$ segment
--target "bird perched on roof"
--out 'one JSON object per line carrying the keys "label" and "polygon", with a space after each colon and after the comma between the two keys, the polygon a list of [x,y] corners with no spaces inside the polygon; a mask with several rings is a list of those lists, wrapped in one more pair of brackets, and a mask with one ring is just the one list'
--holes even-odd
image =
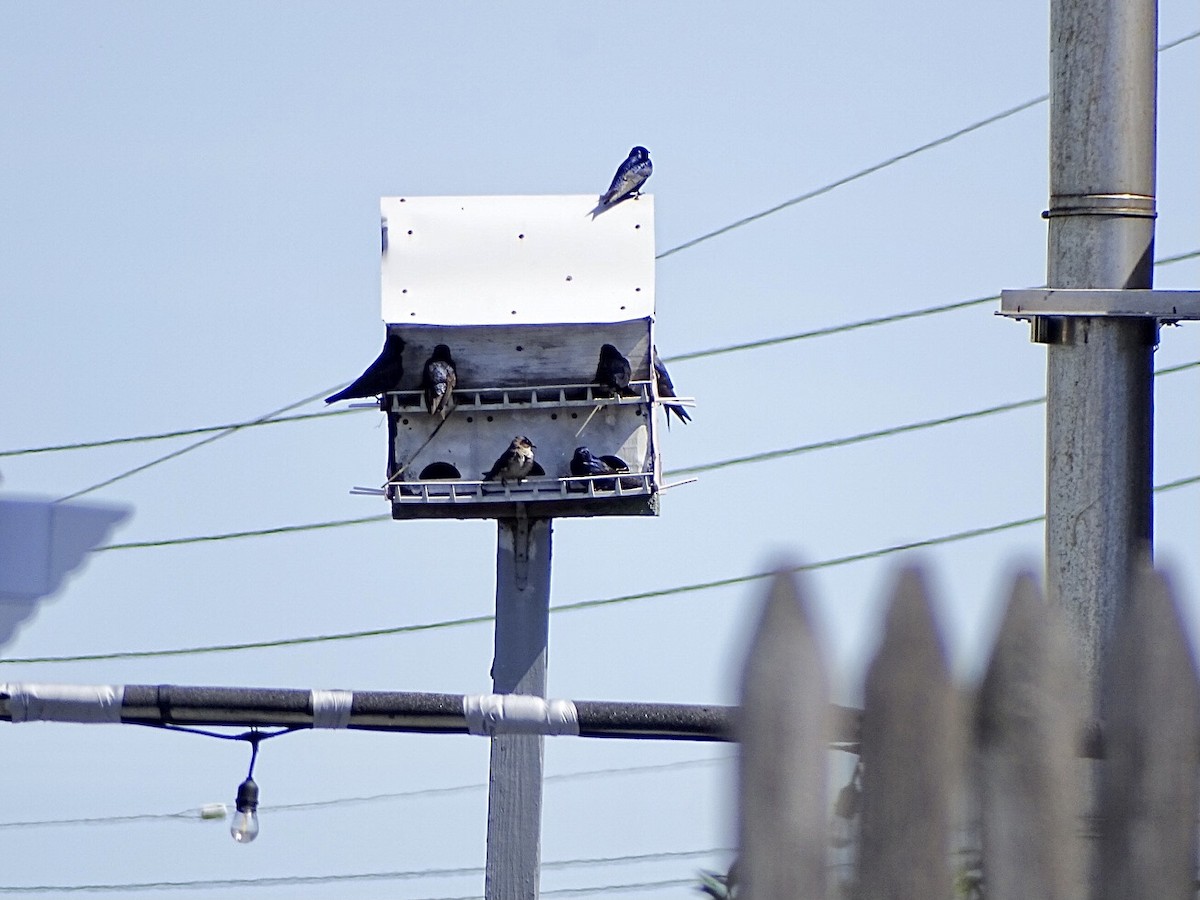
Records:
{"label": "bird perched on roof", "polygon": [[489,471],[483,474],[483,481],[492,481],[499,480],[504,486],[510,478],[519,482],[530,474],[534,464],[534,451],[536,447],[528,437],[517,435],[512,441],[508,449],[498,458]]}
{"label": "bird perched on roof", "polygon": [[456,386],[456,367],[448,346],[444,344],[439,344],[434,347],[432,354],[424,365],[422,381],[422,387],[427,408],[431,415],[440,414],[443,421],[454,406],[453,393]]}
{"label": "bird perched on roof", "polygon": [[595,383],[610,390],[615,395],[632,393],[629,388],[632,370],[629,362],[613,344],[602,344],[597,368],[594,378]]}
{"label": "bird perched on roof", "polygon": [[634,146],[625,161],[619,166],[607,191],[600,196],[598,209],[613,205],[631,196],[636,198],[640,193],[640,189],[652,173],[653,167],[646,148],[639,146]]}
{"label": "bird perched on roof", "polygon": [[[674,389],[673,383],[665,366],[657,354],[657,348],[652,347],[652,358],[656,381],[657,392],[660,397],[673,398],[677,396]],[[684,407],[680,404],[669,404],[663,404],[666,411],[666,419],[669,429],[672,413],[678,416],[681,422],[686,424],[691,418]]]}
{"label": "bird perched on roof", "polygon": [[[613,475],[618,474],[618,470],[603,459],[595,456],[586,445],[576,448],[568,468],[573,476],[590,476]],[[596,489],[609,490],[614,489],[614,480],[608,479],[595,481]]]}
{"label": "bird perched on roof", "polygon": [[383,348],[379,355],[356,380],[343,390],[324,399],[327,404],[346,399],[362,398],[376,396],[389,391],[397,389],[403,374],[403,362],[402,358],[405,342],[399,335],[388,334]]}

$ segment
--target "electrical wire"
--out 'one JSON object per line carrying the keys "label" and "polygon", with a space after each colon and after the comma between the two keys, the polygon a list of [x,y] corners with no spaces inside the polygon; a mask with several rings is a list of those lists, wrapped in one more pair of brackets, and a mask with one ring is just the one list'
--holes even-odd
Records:
{"label": "electrical wire", "polygon": [[[748,350],[753,350],[807,339],[823,337],[945,313],[1000,301],[1000,294],[985,296],[896,313],[785,335],[749,341],[664,357],[665,363],[677,363]],[[1154,266],[1165,266],[1200,257],[1200,249],[1155,260]]]}
{"label": "electrical wire", "polygon": [[[448,868],[430,868],[418,870],[312,875],[261,876],[245,878],[208,879],[110,884],[7,886],[0,886],[0,893],[101,892],[134,892],[155,890],[223,889],[230,888],[269,887],[341,883],[356,881],[391,881],[473,876],[483,873],[485,869],[481,866]],[[702,850],[672,851],[604,857],[591,857],[542,862],[540,868],[545,871],[564,870],[703,858],[734,853],[733,848],[711,848]],[[645,882],[634,884],[559,889],[539,892],[543,894],[581,894],[610,890],[634,889],[661,884],[665,886],[668,882]],[[673,879],[671,884],[691,884],[695,879]]]}
{"label": "electrical wire", "polygon": [[[1021,409],[1046,402],[1043,396],[927,420],[903,424],[873,431],[801,445],[796,447],[771,450],[739,457],[670,470],[667,475],[680,476],[745,464],[772,460],[820,450],[832,449],[878,439]],[[365,524],[392,520],[387,513],[364,517],[206,535],[111,544],[96,548],[93,552],[155,548],[256,537]],[[1200,361],[1160,369],[1155,375],[1173,374],[1200,366]]]}
{"label": "electrical wire", "polygon": [[835,189],[863,178],[924,152],[946,144],[966,135],[1046,102],[1049,98],[1049,94],[1044,94],[973,123],[958,130],[891,157],[773,206],[675,246],[658,254],[655,259],[662,259],[799,204],[823,195]]}
{"label": "electrical wire", "polygon": [[[659,253],[655,259],[662,259],[799,204],[823,195],[837,188],[863,178],[927,151],[949,143],[983,128],[1049,101],[1049,94],[1043,94],[975,122],[948,134],[903,152],[766,209],[704,234]],[[1200,30],[1157,47],[1160,53],[1171,49],[1200,36]]]}
{"label": "electrical wire", "polygon": [[[272,815],[399,800],[418,799],[483,791],[489,787],[484,781],[476,783],[312,801],[270,805],[260,804],[259,809]],[[617,767],[547,775],[542,782],[548,784],[615,776],[636,775],[706,767],[721,763],[732,763],[737,757],[730,755],[717,755],[703,758],[637,766]],[[123,824],[136,822],[169,820],[200,821],[202,808],[195,808],[179,812],[0,822],[0,830],[40,827],[85,826]]]}
{"label": "electrical wire", "polygon": [[91,552],[103,552],[111,550],[143,549],[248,538],[342,527],[392,520],[390,515],[380,514],[370,516],[298,525],[292,525],[225,533],[148,541],[120,543],[96,548]]}
{"label": "electrical wire", "polygon": [[[783,335],[663,357],[667,363],[684,362],[737,352],[758,349],[808,339],[828,336],[945,313],[999,301],[999,294],[974,298]],[[208,433],[246,429],[260,426],[303,421],[370,411],[369,407],[330,410],[286,416],[267,416],[236,423],[132,436],[0,451],[0,458],[97,448],[125,444],[135,444]],[[1155,267],[1200,258],[1200,249],[1156,260]]]}
{"label": "electrical wire", "polygon": [[132,476],[167,461],[178,457],[255,424],[261,424],[277,415],[284,413],[320,398],[330,391],[337,389],[335,385],[303,399],[289,404],[243,424],[230,426],[219,432],[104,480],[85,488],[59,498],[55,501],[60,503],[77,498]]}
{"label": "electrical wire", "polygon": [[230,430],[238,430],[247,428],[338,416],[370,410],[359,408],[338,409],[276,417],[264,420],[260,419],[214,426],[206,426],[174,431],[132,436],[0,451],[0,458],[7,457],[97,448],[127,444],[143,443]]}
{"label": "electrical wire", "polygon": [[[674,469],[669,472],[670,476],[685,476],[745,464],[769,461],[815,451],[846,446],[998,414],[1041,405],[1046,402],[1046,395],[1040,397],[1006,403],[967,412],[890,427],[841,438],[810,443],[790,448],[772,450],[718,461]],[[1200,368],[1200,360],[1156,370],[1155,377]]]}
{"label": "electrical wire", "polygon": [[[476,616],[368,630],[262,641],[171,649],[0,659],[0,665],[87,662],[166,657],[296,646],[431,631],[484,623],[494,621],[494,615],[482,614]],[[838,567],[912,550],[944,545],[996,534],[1044,522],[1045,515],[1038,515],[892,545],[796,566],[790,571],[798,573]],[[777,574],[775,570],[653,590],[557,605],[550,608],[551,613],[571,612],[745,584],[768,579]],[[1200,484],[1200,474],[1179,479],[1156,486],[1153,492],[1160,493]]]}

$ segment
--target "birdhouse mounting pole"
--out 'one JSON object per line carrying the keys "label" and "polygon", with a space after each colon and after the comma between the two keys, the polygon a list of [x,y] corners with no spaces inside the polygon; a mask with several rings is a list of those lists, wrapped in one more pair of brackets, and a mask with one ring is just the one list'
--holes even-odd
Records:
{"label": "birdhouse mounting pole", "polygon": [[[497,519],[497,556],[495,650],[492,672],[494,692],[546,696],[546,675],[550,584],[552,519],[520,517]],[[543,739],[541,735],[498,735],[491,738],[485,900],[534,900],[538,896],[543,765]]]}

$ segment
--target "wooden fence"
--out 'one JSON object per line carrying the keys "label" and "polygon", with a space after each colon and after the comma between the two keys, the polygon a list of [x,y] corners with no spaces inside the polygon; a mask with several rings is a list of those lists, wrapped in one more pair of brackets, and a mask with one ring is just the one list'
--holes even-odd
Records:
{"label": "wooden fence", "polygon": [[[857,856],[850,879],[832,878],[829,860],[829,679],[806,599],[793,574],[775,576],[743,671],[740,741],[738,900],[800,900],[841,896],[914,900],[985,896],[989,900],[1107,900],[1111,898],[1196,898],[1200,687],[1170,587],[1155,571],[1141,574],[1112,640],[1102,692],[1103,725],[1087,721],[1074,655],[1063,625],[1030,576],[1017,577],[986,674],[976,690],[962,691],[952,681],[921,572],[908,568],[897,578],[880,648],[867,673],[860,743],[861,796],[845,791],[840,805],[857,798]],[[975,837],[978,857],[967,866],[955,852],[964,835]]]}

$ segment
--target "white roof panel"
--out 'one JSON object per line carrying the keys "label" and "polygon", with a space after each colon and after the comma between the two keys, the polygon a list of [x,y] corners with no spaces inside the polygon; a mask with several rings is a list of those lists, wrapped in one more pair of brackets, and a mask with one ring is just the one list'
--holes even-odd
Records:
{"label": "white roof panel", "polygon": [[382,262],[382,318],[389,324],[466,325],[615,322],[654,315],[654,207],[652,194],[626,200],[593,217],[597,195],[569,195],[434,197],[384,197],[380,209],[388,232]]}

